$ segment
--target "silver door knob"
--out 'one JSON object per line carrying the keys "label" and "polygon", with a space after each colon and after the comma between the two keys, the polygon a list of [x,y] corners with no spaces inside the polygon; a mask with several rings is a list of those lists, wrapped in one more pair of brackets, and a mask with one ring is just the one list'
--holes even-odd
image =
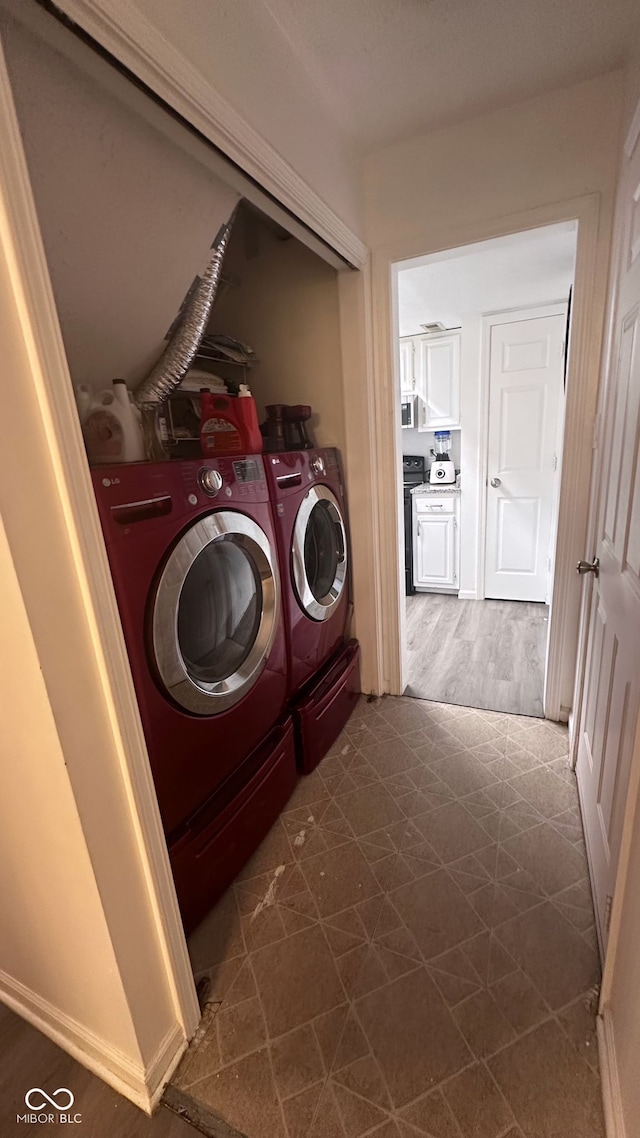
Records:
{"label": "silver door knob", "polygon": [[501,484],[501,480],[499,477],[495,477],[493,478],[492,478],[490,483],[491,487],[496,488],[498,488]]}
{"label": "silver door knob", "polygon": [[591,563],[582,559],[578,563],[576,568],[578,574],[583,575],[592,572],[597,579],[599,576],[599,560],[596,556]]}

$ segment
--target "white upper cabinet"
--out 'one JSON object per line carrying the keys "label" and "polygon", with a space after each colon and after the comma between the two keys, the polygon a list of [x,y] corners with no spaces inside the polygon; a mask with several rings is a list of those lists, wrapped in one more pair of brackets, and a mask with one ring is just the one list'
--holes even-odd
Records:
{"label": "white upper cabinet", "polygon": [[408,338],[401,338],[399,343],[401,394],[414,394],[416,389],[416,379],[414,367],[415,355],[415,345],[413,336]]}
{"label": "white upper cabinet", "polygon": [[421,395],[418,428],[423,431],[429,431],[460,426],[460,333],[415,336],[415,371],[418,394]]}

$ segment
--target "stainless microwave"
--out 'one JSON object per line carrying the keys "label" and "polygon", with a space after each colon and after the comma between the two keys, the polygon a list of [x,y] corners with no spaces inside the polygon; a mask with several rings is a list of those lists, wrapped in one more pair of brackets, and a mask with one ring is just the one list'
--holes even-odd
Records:
{"label": "stainless microwave", "polygon": [[415,416],[416,396],[410,396],[408,397],[403,397],[401,403],[401,424],[403,428],[414,428],[416,424],[415,421]]}

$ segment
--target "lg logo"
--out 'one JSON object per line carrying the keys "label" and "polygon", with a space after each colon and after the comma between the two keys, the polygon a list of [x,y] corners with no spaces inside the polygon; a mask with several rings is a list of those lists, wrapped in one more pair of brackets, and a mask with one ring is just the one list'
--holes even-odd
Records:
{"label": "lg logo", "polygon": [[[25,1104],[28,1109],[28,1113],[16,1115],[16,1121],[31,1124],[45,1123],[78,1124],[83,1120],[80,1113],[69,1114],[75,1100],[73,1093],[68,1088],[59,1088],[50,1095],[41,1088],[33,1087],[25,1095]],[[48,1107],[53,1108],[55,1114],[50,1111]]]}

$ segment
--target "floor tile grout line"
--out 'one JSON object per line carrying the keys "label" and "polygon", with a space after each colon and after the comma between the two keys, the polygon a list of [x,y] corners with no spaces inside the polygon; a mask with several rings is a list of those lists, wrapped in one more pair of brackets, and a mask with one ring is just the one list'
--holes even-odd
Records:
{"label": "floor tile grout line", "polygon": [[[495,855],[493,861],[494,868],[493,875],[490,880],[495,890],[499,883],[498,868],[498,862],[503,836],[502,828],[503,816],[508,809],[505,805],[505,786],[510,780],[504,777],[505,765],[505,760],[507,756],[507,749],[510,736],[504,734],[501,739],[506,740],[505,747],[502,753],[501,758],[502,762],[503,776],[499,783],[497,781],[488,785],[492,786],[501,785],[502,791],[500,805],[497,811],[499,815],[498,824],[499,824],[498,839],[490,841],[481,849],[488,849],[495,846]],[[524,1036],[533,1031],[543,1023],[554,1020],[558,1023],[562,1030],[564,1036],[575,1048],[575,1045],[567,1029],[560,1019],[560,1011],[563,1009],[558,1009],[558,1011],[552,1012],[541,1021],[520,1034],[516,1033],[515,1039],[506,1044],[504,1048],[499,1049],[487,1056],[481,1056],[473,1062],[485,1063],[487,1059],[493,1057],[494,1054],[498,1054],[502,1050],[507,1049]],[[534,910],[543,904],[546,898],[550,901],[554,908],[573,929],[587,941],[588,937],[588,930],[583,930],[573,924],[570,920],[560,909],[561,902],[555,903],[555,898],[565,890],[559,890],[557,894],[548,894],[543,890],[543,895],[536,905],[532,906],[530,910],[522,910],[522,912]],[[390,890],[389,884],[385,884],[385,888],[381,889],[381,893],[374,896],[382,896],[383,900],[381,907],[372,932],[368,936],[366,944],[370,946],[375,945],[376,936],[380,921],[380,916],[386,900],[390,900],[389,896]],[[451,796],[451,800],[459,802],[465,807],[466,811],[474,821],[478,822],[478,815],[474,815],[471,810],[466,807],[464,801],[465,798],[470,800],[475,791],[469,791],[465,794],[457,794],[448,787],[448,790]],[[496,903],[495,898],[492,907],[492,919],[488,924],[485,919],[480,916],[480,919],[484,927],[484,932],[489,934],[489,937],[492,938],[495,930],[494,927],[493,916],[495,913],[495,905]],[[327,798],[332,801],[336,801],[339,806],[340,795],[335,792],[341,784],[333,782],[327,790]],[[335,1064],[336,1058],[334,1053],[332,1061],[328,1068],[325,1068],[326,1072],[326,1077],[322,1085],[323,1087],[327,1085],[332,1077],[332,1073],[341,1068],[336,1068]],[[393,854],[394,873],[396,871],[403,853],[404,846],[401,842]],[[440,759],[430,760],[429,762],[421,760],[418,754],[414,751],[415,756],[417,761],[415,766],[425,767],[429,768],[441,760]],[[410,969],[408,975],[422,967],[429,969],[429,962],[426,961],[422,949],[420,952],[421,963],[415,963],[415,968]],[[301,872],[304,880],[307,881],[303,866],[303,859],[294,858],[294,860],[289,864]],[[442,858],[438,857],[439,869],[443,869],[447,874],[451,880],[452,862],[442,862]],[[356,836],[352,829],[352,836],[344,841],[354,842],[358,846],[362,841],[366,842],[368,835]],[[358,997],[354,994],[351,998],[345,990],[345,997],[347,1009],[347,1016],[350,1007],[354,1006]],[[413,816],[405,816],[402,823],[405,828],[405,832],[413,824],[415,820]],[[529,982],[540,999],[542,997],[535,984],[533,984],[532,978],[522,971],[519,967],[517,971],[526,976]],[[382,741],[392,743],[396,738],[403,742],[403,738],[396,729],[395,738],[393,735]],[[388,785],[384,777],[377,773],[375,781],[388,789]],[[319,923],[323,928],[324,939],[326,943],[326,934],[324,931],[323,919],[318,914],[318,918],[313,918],[313,924]],[[247,949],[245,954],[248,958],[252,950],[248,948],[244,935],[244,931],[242,928],[242,941],[245,945]],[[452,1010],[447,1001],[445,1001],[446,1007],[450,1017],[455,1025],[455,1019],[452,1013]],[[464,747],[454,753],[458,754],[467,753],[472,749],[469,747]],[[355,748],[349,755],[350,762],[353,761],[354,755],[358,756],[359,752]],[[543,822],[547,822],[551,825],[552,819],[541,816],[539,825]],[[538,760],[538,765],[534,768],[536,770],[545,766],[545,762],[540,760],[537,756]],[[581,996],[577,996],[574,1001],[569,1001],[565,1007],[571,1006],[579,1000]],[[452,1007],[458,1007],[467,1003],[467,997]],[[278,1090],[278,1100],[282,1111],[282,1101],[284,1101]],[[512,859],[523,871],[525,867],[521,865],[517,858]],[[487,974],[485,987],[488,992],[492,986],[488,983],[488,976]],[[291,850],[291,839],[287,832],[287,844]],[[399,914],[397,914],[401,921],[401,925],[406,931],[407,927],[405,922],[401,920]],[[345,1028],[343,1027],[338,1045],[339,1047],[343,1037]],[[582,1056],[584,1064],[592,1070],[586,1059]],[[565,840],[570,841],[561,831],[557,831]],[[236,903],[236,910],[239,916],[239,908],[236,895],[235,899]],[[356,1091],[351,1090],[350,1093],[354,1094],[358,1097],[365,1097],[359,1095]],[[536,810],[526,799],[528,808]],[[299,809],[306,811],[307,807],[304,803]],[[348,767],[343,766],[343,773],[348,773]],[[372,1129],[372,1133],[381,1124],[377,1123]],[[244,1001],[238,1001],[236,1005],[231,1005],[232,1007],[241,1005]],[[430,810],[423,812],[430,815],[434,810]],[[501,925],[507,923],[511,918],[507,918],[506,921],[501,922]],[[230,959],[239,959],[243,954],[238,954],[238,956]],[[529,728],[533,730],[536,728],[529,723]],[[259,1002],[263,1015],[262,1003],[259,998]],[[267,943],[278,943],[278,939],[284,939],[279,937],[276,941]],[[393,983],[393,978],[387,981],[387,983]],[[410,744],[407,744],[410,750],[413,750]],[[434,868],[428,872],[437,872]],[[411,957],[406,957],[407,961],[411,961]],[[291,1033],[282,1033],[284,1037]],[[270,1062],[271,1060],[271,1052],[269,1048]],[[410,848],[404,852],[410,853]],[[347,906],[344,908],[348,909],[353,906]],[[269,871],[265,871],[267,877]],[[372,992],[374,992],[379,989],[373,989]],[[290,1030],[293,1031],[298,1030],[295,1028]],[[372,1101],[365,1098],[364,1101]],[[498,760],[491,760],[497,763]],[[269,1044],[272,1042],[269,1037]],[[472,756],[478,760],[477,756]],[[406,793],[411,793],[408,789]],[[423,815],[418,815],[415,817],[420,817]],[[247,914],[243,914],[245,919]],[[552,758],[551,762],[556,761]],[[419,877],[414,880],[422,879]],[[432,957],[430,960],[437,959]],[[389,1114],[388,1110],[384,1113]],[[409,731],[404,734],[410,734]],[[439,806],[434,809],[440,809]],[[564,888],[570,888],[570,885]],[[518,912],[516,916],[521,915]],[[496,929],[501,926],[495,926]],[[245,997],[246,1000],[251,997]],[[362,756],[364,757],[366,762],[366,756]],[[527,827],[530,829],[535,827]],[[344,983],[342,986],[344,991]],[[236,1059],[231,1062],[238,1061]],[[296,935],[294,934],[286,934],[289,935]],[[225,1006],[224,1003],[220,1006]],[[565,813],[561,811],[560,814]],[[476,892],[472,890],[471,893]],[[405,954],[398,954],[402,956]],[[345,1026],[347,1021],[345,1019]],[[416,744],[418,747],[420,744]],[[527,832],[526,830],[521,832]],[[422,876],[428,876],[428,874]],[[250,1054],[251,1052],[244,1054]],[[513,887],[516,888],[515,884]],[[344,912],[345,910],[339,911]]]}
{"label": "floor tile grout line", "polygon": [[[463,1042],[468,1049],[470,1054],[473,1054],[467,1044],[463,1034],[457,1024],[445,1000],[440,996],[443,1006],[448,1013],[451,1020],[452,1024]],[[396,852],[394,871],[397,868],[398,864],[404,848],[401,843]],[[420,967],[427,969],[427,965],[422,951],[419,945],[417,946],[422,959],[421,965],[417,965],[413,971],[418,971]],[[353,1014],[355,1015],[359,1023],[360,1021],[357,1012],[356,1003],[357,997],[354,996],[351,1001]],[[389,1100],[393,1105],[393,1096],[391,1095],[390,1088],[386,1084],[387,1082],[381,1070],[380,1073],[386,1086],[387,1092],[389,1096]],[[344,1027],[334,1055],[334,1063],[335,1061],[335,1055],[337,1055],[344,1035]],[[375,940],[375,936],[379,922],[380,917],[378,917],[370,943],[373,944]],[[402,919],[399,914],[397,914],[402,923],[402,924],[406,931],[411,932],[407,928],[406,924]],[[328,1077],[330,1081],[334,1068],[332,1064]],[[387,888],[384,892],[385,899],[389,899],[388,897],[389,889]],[[315,1121],[316,1114],[312,1120],[312,1128]],[[381,913],[384,906],[384,900],[380,911]],[[407,829],[410,824],[409,820],[407,820]],[[387,980],[387,983],[391,983],[394,981]],[[361,1023],[360,1024],[361,1029],[364,1030]],[[374,992],[380,989],[374,989],[373,992]],[[373,994],[370,991],[367,995]],[[436,1089],[434,1086],[429,1089]],[[365,1033],[365,1038],[367,1038],[366,1031]],[[395,906],[393,906],[396,913]],[[386,986],[385,984],[380,987]],[[407,975],[412,973],[406,973]],[[347,1022],[345,1021],[345,1027]],[[392,906],[393,902],[391,902]]]}
{"label": "floor tile grout line", "polygon": [[[382,1079],[388,1095],[389,1100],[393,1105],[393,1099],[385,1077],[379,1066],[372,1051],[370,1042],[357,1013],[356,1004],[356,998],[355,993],[353,997],[348,997],[349,1009],[333,1055],[331,1065],[328,1073],[326,1086],[330,1084],[331,1077],[334,1072],[336,1057],[339,1053],[340,1049],[345,1033],[350,1014],[354,1015],[365,1038]],[[387,888],[382,891],[383,899],[378,916],[374,925],[374,928],[367,943],[372,946],[375,942],[376,934],[384,904],[390,890]],[[310,1133],[312,1132],[316,1120],[318,1108],[322,1099],[324,1093],[323,1089],[311,1122]],[[399,847],[396,851],[394,865],[394,873],[397,868],[402,850],[402,844],[400,843]],[[357,977],[353,981],[354,994],[356,989]],[[362,967],[357,976],[361,975],[364,967],[364,960]],[[398,914],[403,926],[407,927]],[[419,964],[414,971],[417,971],[420,966]],[[387,983],[392,982],[387,979]]]}

